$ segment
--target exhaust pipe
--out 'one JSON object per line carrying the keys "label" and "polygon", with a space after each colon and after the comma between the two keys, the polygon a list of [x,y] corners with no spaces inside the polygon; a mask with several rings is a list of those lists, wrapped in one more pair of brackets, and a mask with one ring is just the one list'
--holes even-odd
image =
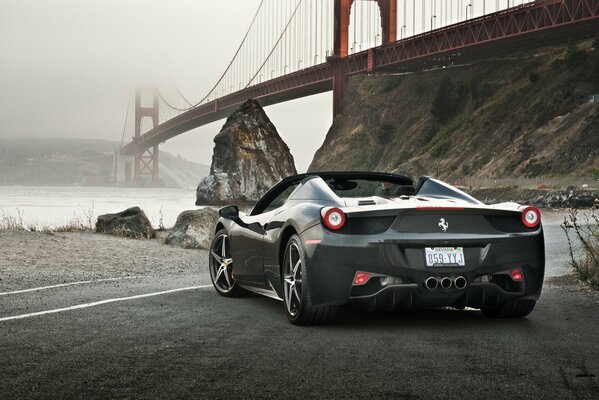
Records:
{"label": "exhaust pipe", "polygon": [[446,277],[445,277],[440,280],[440,285],[442,289],[450,289],[452,285],[452,281],[450,278]]}
{"label": "exhaust pipe", "polygon": [[456,288],[456,289],[461,290],[465,289],[468,283],[466,278],[462,276],[459,276],[454,279],[454,284]]}
{"label": "exhaust pipe", "polygon": [[436,277],[430,277],[425,280],[425,287],[430,290],[434,290],[436,289],[438,285],[438,281]]}

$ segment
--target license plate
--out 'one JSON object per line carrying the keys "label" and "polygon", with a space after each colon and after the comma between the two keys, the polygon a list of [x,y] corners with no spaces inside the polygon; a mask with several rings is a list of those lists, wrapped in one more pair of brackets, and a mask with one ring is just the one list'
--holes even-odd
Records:
{"label": "license plate", "polygon": [[425,262],[427,267],[448,266],[460,267],[465,265],[464,253],[462,247],[452,248],[454,247],[436,247],[434,248],[425,248]]}

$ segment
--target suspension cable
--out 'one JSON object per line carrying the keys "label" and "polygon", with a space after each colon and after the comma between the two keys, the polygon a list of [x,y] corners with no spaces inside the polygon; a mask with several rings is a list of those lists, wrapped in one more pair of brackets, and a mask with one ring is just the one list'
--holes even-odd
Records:
{"label": "suspension cable", "polygon": [[299,0],[290,18],[285,27],[285,28],[274,45],[273,48],[268,55],[266,59],[262,64],[254,76],[253,76],[245,87],[246,88],[248,88],[258,75],[276,48],[287,31],[287,30],[291,23],[299,8],[303,1],[304,0]]}
{"label": "suspension cable", "polygon": [[218,87],[222,82],[231,68],[247,39],[254,25],[265,0],[261,0],[258,8],[252,20],[248,29],[234,55],[227,67],[216,83],[208,93],[201,100],[196,103],[185,109],[174,107],[167,102],[161,94],[159,91],[158,93],[160,97],[166,105],[175,110],[180,111],[186,111],[192,108],[194,108],[203,103]]}
{"label": "suspension cable", "polygon": [[166,100],[164,96],[162,94],[156,86],[155,89],[155,90],[161,100],[170,108],[176,111],[186,111],[190,109],[191,108],[181,108],[174,106]]}
{"label": "suspension cable", "polygon": [[129,114],[131,105],[131,103],[130,98],[129,101],[127,103],[127,107],[124,124],[122,133],[122,137],[120,145],[120,149],[121,148],[123,147],[124,137],[125,136],[128,119]]}
{"label": "suspension cable", "polygon": [[189,106],[193,107],[193,105],[182,93],[178,86],[173,82],[173,85],[178,93],[181,97]]}

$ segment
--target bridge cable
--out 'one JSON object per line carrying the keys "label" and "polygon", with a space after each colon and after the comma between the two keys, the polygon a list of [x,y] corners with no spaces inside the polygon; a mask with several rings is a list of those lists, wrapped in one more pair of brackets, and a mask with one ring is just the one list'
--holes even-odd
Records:
{"label": "bridge cable", "polygon": [[156,92],[161,100],[170,108],[176,111],[187,111],[191,108],[181,108],[174,106],[166,100],[164,96],[162,94],[156,86],[155,88]]}
{"label": "bridge cable", "polygon": [[160,97],[166,105],[173,109],[177,111],[187,111],[191,109],[196,107],[204,102],[214,91],[220,85],[232,66],[246,41],[249,35],[263,5],[265,0],[261,0],[258,8],[253,18],[251,23],[233,57],[225,70],[217,82],[208,93],[199,101],[189,107],[190,108],[182,109],[173,106],[165,100],[161,93],[158,91]]}
{"label": "bridge cable", "polygon": [[173,82],[173,85],[180,96],[189,106],[193,107],[193,105],[182,93],[178,86]]}
{"label": "bridge cable", "polygon": [[299,8],[303,1],[304,0],[299,0],[292,14],[283,31],[275,43],[273,48],[268,55],[266,59],[262,64],[258,70],[253,76],[245,87],[248,88],[256,78],[278,45],[280,43],[297,12]]}
{"label": "bridge cable", "polygon": [[121,141],[120,146],[121,150],[123,148],[124,136],[125,136],[128,119],[129,114],[131,105],[131,103],[130,98],[129,101],[127,103],[127,107],[124,124],[123,128]]}

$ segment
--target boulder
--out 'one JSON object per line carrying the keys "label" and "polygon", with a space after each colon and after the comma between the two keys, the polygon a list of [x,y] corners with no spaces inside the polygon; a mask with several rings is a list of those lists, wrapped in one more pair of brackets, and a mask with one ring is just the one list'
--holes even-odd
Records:
{"label": "boulder", "polygon": [[260,105],[255,100],[248,100],[237,110],[230,115],[219,134],[214,139],[215,144],[210,174],[201,181],[197,188],[196,199],[196,205],[221,204],[246,204],[255,202],[269,189],[276,183],[285,177],[297,174],[293,158],[288,147],[284,142]]}
{"label": "boulder", "polygon": [[182,212],[177,218],[174,228],[170,232],[164,241],[165,244],[172,245],[188,249],[209,249],[211,240],[214,233],[217,220],[219,216],[218,212],[211,208],[207,207],[197,210],[190,210]]}
{"label": "boulder", "polygon": [[110,234],[132,238],[144,238],[149,239],[154,237],[154,231],[149,220],[143,211],[138,207],[131,207],[122,212],[111,214],[107,214],[98,216],[96,226],[96,232]]}

